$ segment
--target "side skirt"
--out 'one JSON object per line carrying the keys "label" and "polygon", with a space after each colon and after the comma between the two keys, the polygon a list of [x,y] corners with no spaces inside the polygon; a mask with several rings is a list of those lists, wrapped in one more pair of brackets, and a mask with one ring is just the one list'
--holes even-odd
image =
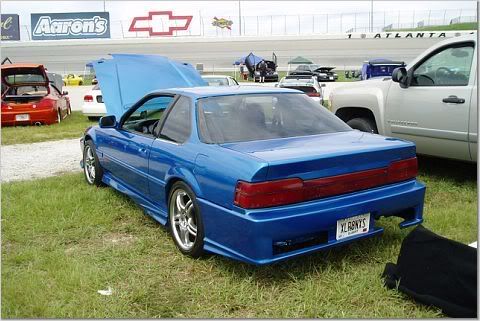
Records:
{"label": "side skirt", "polygon": [[149,215],[161,224],[166,226],[167,222],[167,214],[163,211],[159,210],[159,207],[135,191],[130,188],[125,184],[116,178],[109,172],[105,172],[103,176],[102,181],[116,190],[128,196],[138,204],[142,207],[145,213]]}

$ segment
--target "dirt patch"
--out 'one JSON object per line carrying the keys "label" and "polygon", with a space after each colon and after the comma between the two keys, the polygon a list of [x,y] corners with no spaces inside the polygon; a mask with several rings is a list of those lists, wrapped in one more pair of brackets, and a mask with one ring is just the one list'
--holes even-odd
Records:
{"label": "dirt patch", "polygon": [[69,172],[81,171],[80,162],[82,155],[79,138],[66,140],[54,141],[36,143],[1,146],[1,181],[5,182],[21,180],[28,180],[58,175]]}

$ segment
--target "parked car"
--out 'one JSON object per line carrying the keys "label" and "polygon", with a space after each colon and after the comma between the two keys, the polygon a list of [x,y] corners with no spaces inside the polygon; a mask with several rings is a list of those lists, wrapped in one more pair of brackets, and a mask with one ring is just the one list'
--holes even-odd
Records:
{"label": "parked car", "polygon": [[[81,140],[85,180],[92,185],[106,184],[130,196],[152,217],[169,228],[176,246],[184,254],[196,257],[208,251],[253,264],[266,264],[378,234],[384,230],[374,222],[382,216],[398,216],[404,219],[400,228],[421,223],[425,187],[415,179],[417,168],[414,143],[355,131],[300,91],[288,89],[249,86],[227,87],[208,87],[191,65],[175,62],[159,56],[113,55],[113,59],[94,64],[103,93],[108,115],[101,118],[99,124],[88,129]],[[167,89],[171,86],[184,88]]]}
{"label": "parked car", "polygon": [[476,34],[443,40],[424,52],[405,67],[395,69],[391,79],[375,79],[347,84],[331,91],[330,102],[334,113],[352,127],[367,132],[372,132],[414,141],[418,147],[416,153],[473,162],[477,162],[477,122],[478,118],[477,103],[477,59]]}
{"label": "parked car", "polygon": [[64,85],[67,86],[79,86],[83,85],[84,81],[82,77],[78,75],[72,74],[67,74],[63,79]]}
{"label": "parked car", "polygon": [[322,88],[326,84],[319,84],[317,78],[313,76],[304,75],[300,75],[294,76],[290,75],[282,78],[278,84],[278,87],[283,88],[287,88],[296,89],[301,91],[305,93],[315,101],[323,105],[324,101]]}
{"label": "parked car", "polygon": [[71,108],[67,93],[59,90],[55,85],[55,78],[51,73],[51,82],[42,64],[11,64],[1,66],[1,82],[2,86],[1,107],[1,125],[4,126],[53,124],[60,122],[71,113]]}
{"label": "parked car", "polygon": [[334,81],[338,79],[338,75],[332,70],[336,67],[324,67],[317,64],[302,64],[297,66],[295,70],[290,72],[289,75],[305,75],[316,76],[319,82],[326,81]]}
{"label": "parked car", "polygon": [[106,110],[101,91],[99,85],[97,84],[88,92],[84,96],[84,102],[82,106],[82,111],[83,115],[87,116],[89,120],[97,120],[102,116],[106,115]]}
{"label": "parked car", "polygon": [[223,75],[202,75],[202,78],[207,82],[209,86],[235,86],[239,85],[237,81],[233,78],[229,76]]}
{"label": "parked car", "polygon": [[393,70],[399,67],[406,67],[405,63],[402,61],[393,61],[388,59],[378,58],[379,59],[374,59],[367,61],[363,63],[361,72],[360,76],[360,80],[365,80],[373,78],[382,77],[391,77]]}

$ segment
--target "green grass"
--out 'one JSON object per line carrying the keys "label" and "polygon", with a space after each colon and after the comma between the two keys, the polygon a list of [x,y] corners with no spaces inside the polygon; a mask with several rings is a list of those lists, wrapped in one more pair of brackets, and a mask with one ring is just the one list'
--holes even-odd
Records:
{"label": "green grass", "polygon": [[2,127],[1,132],[1,144],[4,145],[31,143],[45,141],[65,139],[80,137],[86,128],[97,123],[96,121],[89,121],[88,118],[78,111],[75,111],[59,124],[36,126]]}
{"label": "green grass", "polygon": [[459,30],[457,31],[466,30],[477,30],[478,28],[478,23],[474,22],[470,22],[472,23],[460,23],[447,25],[429,26],[420,27],[414,28],[398,29],[394,29],[388,31],[454,31]]}
{"label": "green grass", "polygon": [[[383,235],[326,251],[269,266],[255,267],[214,255],[195,260],[181,255],[176,249],[166,230],[146,215],[128,198],[110,188],[96,188],[87,185],[80,173],[39,180],[2,184],[2,293],[2,318],[9,318],[222,318],[427,318],[444,316],[436,309],[423,306],[400,294],[383,286],[380,276],[387,262],[396,262],[402,240],[412,229],[400,230],[398,226],[400,219],[381,219],[378,224],[386,229]],[[439,234],[467,244],[477,239],[477,194],[475,165],[421,158],[420,163],[420,179],[427,184],[424,225]],[[110,286],[114,293],[110,296],[101,296],[96,291]]]}

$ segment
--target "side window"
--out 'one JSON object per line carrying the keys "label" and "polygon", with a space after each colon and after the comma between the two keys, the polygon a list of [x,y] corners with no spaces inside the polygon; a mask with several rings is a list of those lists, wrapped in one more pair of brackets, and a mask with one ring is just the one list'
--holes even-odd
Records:
{"label": "side window", "polygon": [[164,122],[164,124],[160,132],[160,138],[170,140],[177,143],[181,143],[185,142],[190,135],[191,129],[191,113],[190,102],[189,98],[184,97],[180,97],[172,109],[168,114]]}
{"label": "side window", "polygon": [[173,102],[174,98],[173,96],[158,96],[152,98],[145,102],[134,111],[124,122],[122,126],[126,130],[139,132],[145,134],[153,135],[154,129],[159,123],[162,116],[167,107]]}
{"label": "side window", "polygon": [[461,46],[448,47],[442,50],[430,57],[419,65],[413,72],[413,77],[411,86],[464,86],[468,85],[474,51],[473,44],[465,44]]}

